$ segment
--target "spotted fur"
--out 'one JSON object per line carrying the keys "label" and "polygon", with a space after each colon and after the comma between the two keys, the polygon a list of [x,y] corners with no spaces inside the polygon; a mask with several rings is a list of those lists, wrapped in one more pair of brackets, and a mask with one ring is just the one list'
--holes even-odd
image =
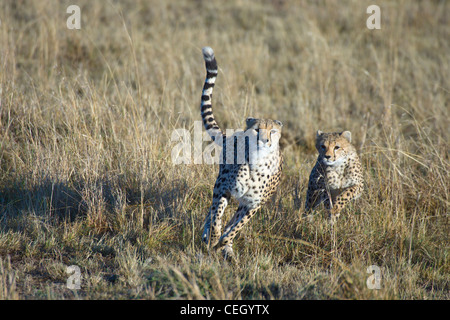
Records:
{"label": "spotted fur", "polygon": [[[217,74],[217,64],[212,48],[206,47],[203,51],[207,74],[202,94],[201,113],[205,128],[215,142],[222,145],[222,161],[217,179],[214,186],[212,204],[205,219],[202,240],[211,247],[217,246],[227,258],[233,255],[232,243],[236,235],[257,211],[271,196],[275,192],[280,181],[283,162],[283,158],[279,148],[279,140],[281,136],[282,124],[279,120],[246,118],[246,130],[238,132],[230,137],[226,137],[215,120],[211,103],[212,94]],[[232,196],[239,201],[239,207],[222,232],[222,216]]]}
{"label": "spotted fur", "polygon": [[346,205],[350,201],[359,197],[363,190],[363,177],[361,164],[355,148],[351,143],[351,134],[348,130],[340,133],[325,133],[319,130],[316,137],[316,147],[319,153],[317,161],[311,172],[309,180],[305,208],[305,213],[308,214],[322,202],[330,212],[331,221],[334,223],[339,216],[341,211]]}

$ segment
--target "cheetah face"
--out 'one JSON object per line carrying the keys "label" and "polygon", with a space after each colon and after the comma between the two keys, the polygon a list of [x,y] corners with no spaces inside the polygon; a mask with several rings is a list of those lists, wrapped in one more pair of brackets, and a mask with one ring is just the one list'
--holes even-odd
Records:
{"label": "cheetah face", "polygon": [[333,166],[338,165],[345,161],[347,157],[351,141],[351,131],[346,131],[339,133],[325,133],[319,130],[318,129],[316,139],[316,147],[318,151],[321,162],[325,165],[329,166]]}
{"label": "cheetah face", "polygon": [[281,133],[283,124],[278,120],[247,118],[246,123],[247,127],[246,132],[252,131],[251,132],[256,135],[257,143],[257,148],[258,152],[267,153],[271,153],[277,150],[279,145],[279,141],[281,137]]}

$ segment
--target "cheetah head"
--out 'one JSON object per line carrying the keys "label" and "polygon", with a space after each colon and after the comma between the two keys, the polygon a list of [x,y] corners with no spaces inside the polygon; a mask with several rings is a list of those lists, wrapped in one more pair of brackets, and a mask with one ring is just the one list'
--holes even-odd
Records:
{"label": "cheetah head", "polygon": [[340,133],[325,133],[319,130],[318,129],[316,139],[316,147],[319,153],[319,157],[321,161],[324,165],[332,166],[337,165],[341,163],[346,159],[348,154],[351,149],[351,131],[344,131]]}
{"label": "cheetah head", "polygon": [[279,141],[281,137],[281,133],[283,124],[279,120],[262,119],[258,119],[250,117],[246,119],[246,132],[251,132],[256,135],[257,144],[257,148],[259,152],[264,151],[270,153],[278,150],[279,146]]}

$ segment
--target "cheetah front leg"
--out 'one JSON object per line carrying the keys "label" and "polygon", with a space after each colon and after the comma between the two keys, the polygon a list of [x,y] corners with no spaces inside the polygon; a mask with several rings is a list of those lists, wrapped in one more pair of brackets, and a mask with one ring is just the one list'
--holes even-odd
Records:
{"label": "cheetah front leg", "polygon": [[362,185],[354,185],[344,189],[337,195],[333,196],[332,207],[330,211],[330,218],[332,224],[336,222],[339,217],[342,210],[346,206],[348,202],[359,197],[362,193],[363,187]]}
{"label": "cheetah front leg", "polygon": [[228,198],[225,194],[221,196],[214,194],[212,204],[204,223],[204,230],[202,236],[202,240],[211,247],[215,246],[219,241],[221,233],[222,225],[222,217],[226,207],[228,203]]}
{"label": "cheetah front leg", "polygon": [[305,207],[305,214],[311,213],[309,212],[313,210],[326,199],[324,190],[318,190],[308,189],[306,198]]}
{"label": "cheetah front leg", "polygon": [[329,201],[328,193],[323,189],[314,189],[310,186],[307,191],[307,193],[305,205],[305,209],[303,213],[303,218],[305,218],[310,222],[314,221],[313,220],[313,210],[322,203],[325,203],[326,208]]}
{"label": "cheetah front leg", "polygon": [[308,187],[306,196],[305,209],[303,215],[304,218],[308,218],[309,222],[313,220],[313,210],[322,203],[327,201],[328,197],[328,193],[324,186],[325,186],[325,182],[324,175],[317,170],[317,163],[311,172],[308,183]]}
{"label": "cheetah front leg", "polygon": [[259,207],[251,208],[246,205],[240,204],[234,216],[229,222],[225,228],[224,232],[221,238],[220,237],[219,245],[222,249],[222,253],[223,253],[225,257],[233,257],[233,250],[232,248],[233,240],[237,234],[251,218],[255,214]]}

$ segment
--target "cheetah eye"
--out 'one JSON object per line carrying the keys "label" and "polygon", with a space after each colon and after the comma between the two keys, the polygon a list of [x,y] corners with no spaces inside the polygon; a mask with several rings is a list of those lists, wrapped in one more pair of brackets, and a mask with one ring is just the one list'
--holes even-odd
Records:
{"label": "cheetah eye", "polygon": [[335,149],[336,150],[340,149],[340,146],[335,146],[334,150]]}
{"label": "cheetah eye", "polygon": [[279,131],[277,129],[273,129],[270,131],[271,134],[275,134]]}
{"label": "cheetah eye", "polygon": [[324,145],[319,146],[321,147],[321,149],[325,150],[326,148],[326,146]]}

